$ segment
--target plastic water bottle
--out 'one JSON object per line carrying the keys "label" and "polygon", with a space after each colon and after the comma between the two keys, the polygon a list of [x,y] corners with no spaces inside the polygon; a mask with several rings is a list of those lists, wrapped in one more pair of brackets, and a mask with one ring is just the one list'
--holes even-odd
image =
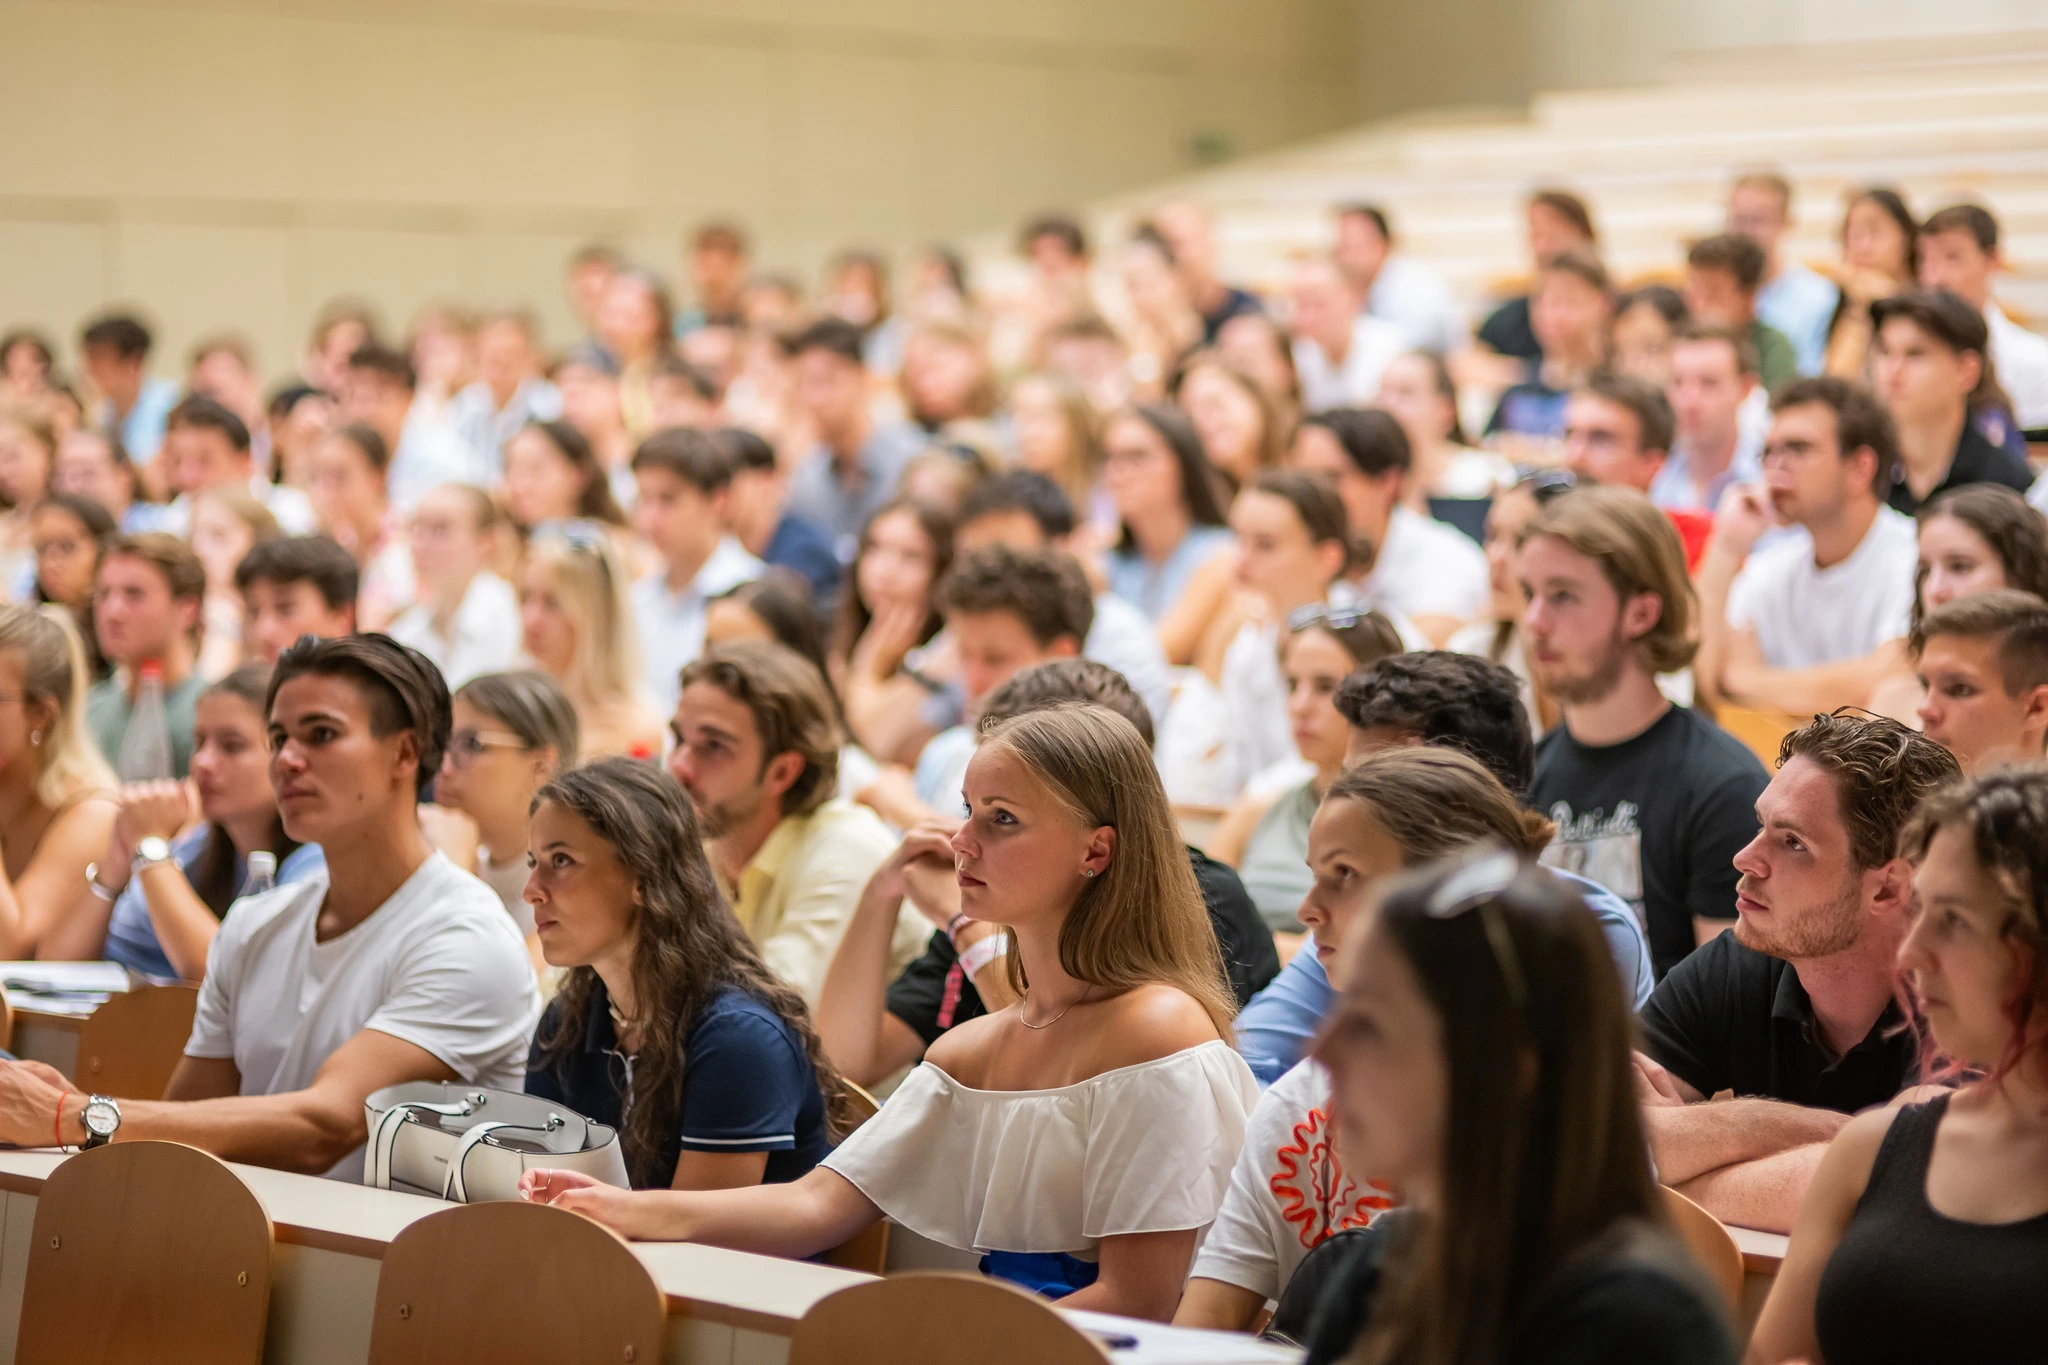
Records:
{"label": "plastic water bottle", "polygon": [[165,703],[161,662],[150,660],[138,665],[139,683],[116,763],[117,774],[123,782],[133,782],[170,779],[176,777]]}
{"label": "plastic water bottle", "polygon": [[276,883],[277,857],[269,850],[254,850],[248,856],[246,877],[238,893],[238,897],[254,896],[272,889]]}

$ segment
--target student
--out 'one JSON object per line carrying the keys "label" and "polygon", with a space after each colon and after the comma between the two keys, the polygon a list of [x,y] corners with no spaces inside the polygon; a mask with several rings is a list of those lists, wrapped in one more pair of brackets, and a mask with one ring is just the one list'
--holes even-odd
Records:
{"label": "student", "polygon": [[1487,616],[1454,633],[1444,647],[1450,651],[1477,656],[1509,669],[1519,681],[1530,727],[1539,736],[1552,728],[1559,718],[1557,703],[1536,690],[1519,624],[1526,606],[1515,567],[1521,534],[1544,504],[1578,486],[1578,479],[1568,471],[1533,468],[1496,493],[1486,513],[1483,543],[1489,573],[1489,604]]}
{"label": "student", "polygon": [[2025,494],[2035,480],[2025,458],[1990,442],[1979,431],[1978,412],[2004,401],[1989,360],[1989,338],[1982,313],[1948,291],[1914,289],[1875,302],[1871,309],[1875,329],[1871,366],[1873,386],[1895,427],[1898,459],[1886,499],[1893,509],[1911,516],[1921,504],[1947,490],[1972,483],[1999,483]]}
{"label": "student", "polygon": [[727,907],[703,851],[689,800],[680,787],[646,764],[612,757],[560,774],[533,797],[527,899],[548,963],[569,973],[539,1025],[528,1062],[526,1090],[619,1130],[634,1189],[714,1190],[795,1181],[814,1168],[849,1123],[848,1096],[819,1045],[801,998],[771,974]]}
{"label": "student", "polygon": [[628,522],[615,497],[603,463],[585,432],[567,420],[531,422],[514,434],[504,447],[503,499],[508,515],[523,535],[553,521],[587,519],[624,532]]}
{"label": "student", "polygon": [[1674,423],[1670,452],[1646,491],[1660,508],[1713,514],[1731,484],[1755,484],[1762,480],[1761,432],[1746,431],[1743,415],[1757,384],[1755,349],[1746,336],[1732,328],[1688,324],[1677,332],[1672,349],[1672,378],[1667,392]]}
{"label": "student", "polygon": [[1206,841],[1208,854],[1237,870],[1269,930],[1290,940],[1299,935],[1297,910],[1312,885],[1305,860],[1311,820],[1326,791],[1343,767],[1350,732],[1331,700],[1344,677],[1403,651],[1394,625],[1378,613],[1312,603],[1289,614],[1277,651],[1285,688],[1285,709],[1296,753],[1314,768],[1309,778],[1285,791],[1243,794]]}
{"label": "student", "polygon": [[789,484],[787,510],[819,527],[831,537],[841,562],[851,564],[855,557],[859,533],[873,515],[895,495],[903,467],[924,445],[923,435],[905,424],[877,425],[869,409],[870,388],[860,328],[839,318],[823,318],[802,330],[786,345],[795,368],[795,402],[816,433],[816,445],[801,457]]}
{"label": "student", "polygon": [[427,656],[440,670],[450,687],[459,688],[476,677],[512,668],[521,650],[518,596],[513,586],[490,569],[499,514],[488,493],[470,484],[445,484],[424,494],[414,513],[410,530],[411,558],[417,581],[416,601],[389,626],[392,637]]}
{"label": "student", "polygon": [[[1763,488],[1733,488],[1716,513],[1714,534],[1697,569],[1703,628],[1698,675],[1703,697],[1800,714],[1867,702],[1876,684],[1900,665],[1912,600],[1913,528],[1909,519],[1883,504],[1883,493],[1898,455],[1891,419],[1867,391],[1842,379],[1795,380],[1772,395],[1772,428],[1765,448]],[[1800,530],[1750,552],[1773,522],[1790,523]]]}
{"label": "student", "polygon": [[1920,908],[1899,951],[1898,968],[1925,1021],[1927,1052],[1951,1060],[1959,1088],[1919,1103],[1889,1106],[1849,1121],[1826,1151],[1793,1227],[1791,1245],[1756,1327],[1749,1358],[1765,1364],[1824,1357],[1832,1365],[1933,1360],[1981,1362],[2025,1360],[2036,1354],[2045,1323],[2038,1279],[2048,1260],[2048,1182],[2044,1182],[2044,1084],[2039,1023],[2043,1010],[2044,849],[2048,849],[2048,773],[2020,768],[1949,788],[1931,799],[1908,826],[1902,843]]}
{"label": "student", "polygon": [[[1889,720],[1838,714],[1820,717],[1784,739],[1779,769],[1756,805],[1762,828],[1733,861],[1740,878],[1732,903],[1738,922],[1670,970],[1641,1012],[1647,1057],[1638,1061],[1646,1121],[1660,1179],[1735,1225],[1785,1231],[1828,1141],[1855,1112],[1885,1103],[1914,1080],[1914,1048],[1894,999],[1893,963],[1913,916],[1909,868],[1897,852],[1899,835],[1918,805],[1960,772],[1954,758],[1937,744]],[[1728,1089],[1741,1099],[1702,1103]]]}
{"label": "student", "polygon": [[1312,413],[1334,408],[1360,406],[1373,401],[1386,366],[1412,343],[1403,327],[1365,310],[1364,303],[1333,259],[1309,256],[1296,264],[1291,287],[1293,358],[1305,409]]}
{"label": "student", "polygon": [[[693,799],[710,854],[737,915],[769,967],[808,1001],[814,1000],[863,884],[894,848],[894,838],[873,811],[834,796],[841,735],[825,678],[811,664],[781,645],[746,640],[709,651],[683,669],[668,768]],[[893,944],[898,967],[916,955],[927,931],[914,909],[906,906]]]}
{"label": "student", "polygon": [[202,692],[197,703],[190,782],[155,781],[130,784],[120,791],[121,812],[108,846],[74,909],[39,948],[39,957],[113,960],[146,977],[199,981],[204,975],[208,952],[232,903],[250,890],[251,854],[261,851],[271,858],[268,886],[293,884],[325,870],[320,846],[298,842],[283,830],[268,774],[268,736],[263,707],[271,674],[267,665],[244,666]]}
{"label": "student", "polygon": [[2048,429],[2048,339],[2013,322],[1993,294],[1992,281],[2007,265],[2000,249],[1998,220],[1979,204],[1963,203],[1941,209],[1928,218],[1919,233],[1918,283],[1926,289],[1952,292],[1982,314],[1988,329],[1987,363],[1996,369],[2001,388],[2012,403],[2011,419],[2024,431]]}
{"label": "student", "polygon": [[1439,643],[1485,611],[1487,574],[1484,554],[1466,535],[1407,506],[1412,464],[1411,447],[1399,423],[1385,411],[1367,408],[1341,408],[1310,415],[1296,433],[1290,466],[1332,480],[1344,502],[1351,537],[1370,547],[1370,570],[1357,585],[1360,604],[1380,610],[1398,623],[1409,622],[1429,643]]}
{"label": "student", "polygon": [[1215,943],[1146,745],[1125,719],[1086,705],[1027,713],[991,731],[969,766],[970,819],[950,841],[966,916],[1006,926],[1019,1003],[950,1031],[881,1109],[809,1176],[788,1186],[721,1194],[627,1193],[563,1172],[533,1171],[521,1184],[526,1197],[584,1212],[630,1237],[692,1240],[762,1253],[805,1256],[838,1244],[885,1215],[948,1247],[983,1251],[985,1272],[1062,1299],[1065,1306],[1164,1320],[1176,1305],[1200,1229],[1214,1217],[1256,1090],[1227,1037],[1231,1004]]}
{"label": "student", "polygon": [[171,772],[135,774],[142,777],[185,777],[192,757],[194,706],[205,684],[194,668],[200,611],[205,591],[205,570],[186,543],[164,532],[120,537],[109,543],[94,585],[94,622],[102,655],[119,671],[93,687],[86,700],[86,724],[107,762],[118,767],[144,672],[153,666],[161,683],[171,751]]}
{"label": "student", "polygon": [[1762,282],[1755,294],[1755,310],[1759,320],[1784,334],[1792,344],[1801,375],[1818,374],[1822,368],[1829,326],[1840,297],[1840,290],[1829,280],[1797,261],[1785,249],[1785,238],[1792,225],[1793,187],[1784,176],[1770,170],[1737,176],[1729,191],[1726,214],[1726,231],[1748,237],[1763,249],[1765,260]]}
{"label": "student", "polygon": [[567,695],[554,679],[536,669],[478,676],[463,685],[452,698],[450,739],[435,778],[435,804],[467,817],[474,827],[473,854],[474,872],[495,892],[522,932],[538,967],[542,962],[530,907],[524,897],[528,870],[527,835],[533,800],[541,787],[577,765],[580,739],[578,717]]}
{"label": "student", "polygon": [[1372,405],[1396,417],[1409,441],[1412,461],[1403,497],[1403,504],[1419,515],[1429,515],[1432,501],[1479,502],[1514,481],[1514,467],[1496,453],[1476,449],[1468,442],[1457,405],[1457,387],[1443,355],[1427,350],[1412,350],[1389,361]]}
{"label": "student", "polygon": [[1158,630],[1170,660],[1186,661],[1221,590],[1213,598],[1190,592],[1199,572],[1230,546],[1220,476],[1208,459],[1192,423],[1175,407],[1153,404],[1118,411],[1105,423],[1103,486],[1119,517],[1118,539],[1106,558],[1109,590],[1140,609]]}
{"label": "student", "polygon": [[1667,285],[1650,283],[1616,296],[1609,334],[1610,343],[1606,369],[1667,389],[1672,379],[1672,354],[1677,330],[1691,321],[1683,294]]}
{"label": "student", "polygon": [[530,421],[560,418],[562,400],[558,389],[542,376],[538,350],[538,325],[531,313],[516,309],[486,314],[476,328],[477,378],[457,393],[449,405],[447,419],[460,437],[480,458],[493,483],[503,474],[503,446]]}
{"label": "student", "polygon": [[[1435,651],[1397,654],[1345,679],[1333,700],[1351,730],[1345,763],[1353,766],[1382,751],[1419,745],[1458,751],[1483,766],[1522,804],[1533,777],[1534,747],[1511,673],[1471,656]],[[1299,951],[1238,1017],[1238,1046],[1262,1083],[1272,1084],[1302,1059],[1334,1002],[1333,986],[1317,951]],[[1646,1000],[1654,983],[1650,951],[1635,911],[1609,889],[1565,869],[1552,869],[1578,891],[1599,920],[1618,971],[1633,1003]]]}
{"label": "student", "polygon": [[731,474],[727,497],[727,515],[731,530],[743,548],[769,566],[784,568],[799,575],[809,584],[813,600],[821,604],[833,601],[843,570],[830,535],[786,508],[787,479],[777,463],[774,447],[759,434],[739,427],[722,427],[712,433],[731,461]]}
{"label": "student", "polygon": [[1093,521],[1103,461],[1098,418],[1085,393],[1071,380],[1061,375],[1042,371],[1021,376],[1012,384],[1007,405],[1014,425],[1018,468],[1047,478],[1063,491],[1074,513]]}
{"label": "student", "polygon": [[637,493],[633,516],[635,527],[661,558],[661,567],[632,586],[633,609],[644,651],[648,687],[662,711],[674,710],[680,669],[703,651],[707,602],[760,575],[765,564],[744,549],[727,528],[726,503],[733,470],[728,452],[707,432],[676,428],[657,432],[641,443],[631,462]]}
{"label": "student", "polygon": [[383,631],[394,617],[411,605],[416,593],[415,571],[407,543],[400,537],[386,491],[389,451],[376,431],[361,423],[346,423],[324,435],[313,449],[309,489],[321,528],[354,557],[359,569],[357,613],[360,630]]}
{"label": "student", "polygon": [[[1529,304],[1529,316],[1537,351],[1538,366],[1533,376],[1505,389],[1486,427],[1486,435],[1521,439],[1520,444],[1540,449],[1563,434],[1566,396],[1606,362],[1615,301],[1609,275],[1597,258],[1579,250],[1565,250],[1540,264]],[[1489,340],[1483,328],[1480,340]]]}
{"label": "student", "polygon": [[1688,249],[1685,297],[1691,318],[1702,325],[1732,328],[1748,338],[1755,349],[1759,378],[1767,390],[1774,390],[1800,375],[1799,359],[1788,337],[1757,316],[1756,299],[1769,261],[1762,246],[1750,237],[1729,231],[1697,241]]}
{"label": "student", "polygon": [[200,615],[199,640],[195,668],[202,677],[217,681],[243,662],[246,652],[243,639],[245,604],[234,583],[235,569],[257,543],[278,538],[282,533],[271,513],[242,487],[224,484],[201,495],[193,503],[190,545],[205,571],[206,586]]}
{"label": "student", "polygon": [[448,482],[485,483],[491,472],[485,456],[468,445],[445,415],[435,410],[441,399],[417,394],[419,377],[409,356],[368,339],[349,354],[338,384],[339,414],[343,421],[363,423],[376,431],[390,453],[387,481],[391,505],[408,515],[426,491]]}
{"label": "student", "polygon": [[1288,423],[1263,385],[1213,351],[1202,351],[1190,356],[1174,377],[1171,390],[1174,402],[1188,415],[1202,441],[1205,453],[1234,489],[1246,487],[1263,471],[1279,465],[1285,453]]}
{"label": "student", "polygon": [[30,539],[35,561],[33,601],[58,605],[67,610],[86,645],[88,671],[96,677],[104,673],[109,665],[98,649],[93,613],[94,587],[105,550],[116,534],[116,522],[104,507],[86,496],[54,491],[37,503],[30,517]]}
{"label": "student", "polygon": [[163,508],[146,500],[135,465],[118,442],[97,430],[82,428],[66,435],[59,443],[49,485],[56,491],[87,497],[101,505],[115,519],[118,529],[131,533],[159,528]]}
{"label": "student", "polygon": [[[1541,289],[1540,275],[1558,256],[1570,253],[1597,260],[1597,235],[1591,215],[1583,200],[1568,191],[1552,188],[1533,192],[1524,208],[1529,254],[1539,276],[1537,291]],[[1484,320],[1476,336],[1480,344],[1499,355],[1540,365],[1547,353],[1532,320],[1535,309],[1533,292],[1507,300]]]}
{"label": "student", "polygon": [[848,727],[865,748],[883,761],[912,762],[926,740],[940,728],[923,711],[933,687],[912,669],[912,654],[931,643],[944,624],[935,593],[953,557],[953,523],[950,516],[921,503],[901,499],[882,507],[863,528],[838,608],[830,652],[831,674],[844,703]]}
{"label": "student", "polygon": [[1646,380],[1605,372],[1596,372],[1568,396],[1564,427],[1564,467],[1594,483],[1617,485],[1649,494],[1658,479],[1672,443],[1675,422],[1671,406],[1663,391]]}
{"label": "student", "polygon": [[1715,1295],[1664,1221],[1636,1107],[1628,1093],[1629,1020],[1592,919],[1569,891],[1501,852],[1481,852],[1403,880],[1347,941],[1347,990],[1316,1055],[1330,1070],[1333,1127],[1345,1169],[1374,1172],[1404,1194],[1414,1219],[1391,1236],[1370,1239],[1325,1288],[1309,1330],[1308,1361],[1485,1360],[1514,1365],[1571,1361],[1610,1365],[1652,1359],[1678,1365],[1732,1365],[1738,1355]]}
{"label": "student", "polygon": [[243,902],[213,939],[191,1039],[162,1101],[112,1100],[53,1085],[47,1068],[0,1063],[0,1139],[20,1145],[154,1139],[183,1142],[231,1160],[359,1181],[367,1094],[405,1081],[453,1081],[517,1089],[524,1050],[539,1015],[539,997],[516,933],[490,890],[429,849],[418,825],[417,795],[436,769],[448,729],[447,692],[429,662],[380,635],[300,642],[279,659],[268,699],[271,774],[286,835],[324,848],[328,870]]}
{"label": "student", "polygon": [[[1008,940],[999,925],[962,917],[949,840],[959,821],[933,821],[911,830],[890,858],[870,877],[825,979],[816,1013],[829,1053],[858,1084],[879,1083],[912,1064],[947,1030],[1013,1003],[1017,996],[1007,977]],[[1152,716],[1125,678],[1098,662],[1068,658],[1022,670],[988,696],[980,720],[983,733],[1024,713],[1068,703],[1100,705],[1131,722],[1149,748],[1153,741]],[[1274,943],[1235,872],[1189,845],[1186,849],[1235,999],[1242,1008],[1281,968]],[[892,928],[905,898],[935,927],[923,955],[890,980],[887,956]]]}
{"label": "student", "polygon": [[1868,352],[1875,331],[1870,304],[1915,285],[1919,259],[1919,225],[1900,193],[1888,187],[1869,187],[1849,194],[1840,235],[1844,257],[1834,272],[1842,293],[1831,324],[1822,374],[1852,381],[1862,381],[1867,371]]}
{"label": "student", "polygon": [[1768,778],[1748,748],[1697,712],[1672,703],[1658,687],[1657,675],[1684,667],[1693,655],[1695,602],[1677,533],[1664,515],[1633,490],[1595,487],[1572,490],[1548,503],[1523,532],[1516,565],[1527,605],[1521,622],[1533,679],[1561,708],[1561,723],[1539,743],[1530,802],[1557,821],[1560,833],[1543,860],[1584,874],[1629,901],[1643,920],[1660,978],[1730,913],[1736,886],[1730,859],[1756,832],[1753,804]]}
{"label": "student", "polygon": [[229,485],[244,488],[264,504],[285,531],[298,535],[314,530],[317,518],[309,498],[298,488],[271,483],[260,476],[254,463],[250,430],[240,417],[222,405],[205,397],[191,396],[178,403],[168,414],[160,463],[156,467],[166,481],[166,487],[177,495],[156,519],[163,530],[183,536],[190,533],[194,500],[206,491]]}
{"label": "student", "polygon": [[623,562],[610,535],[599,522],[578,520],[546,524],[533,535],[520,584],[519,603],[525,654],[561,685],[577,709],[583,752],[591,757],[620,754],[649,758],[661,753],[661,724],[647,689]]}
{"label": "student", "polygon": [[31,511],[42,500],[49,487],[57,442],[53,428],[38,415],[0,408],[0,502],[6,509],[0,513],[0,592],[11,599],[26,596],[33,584],[35,568],[31,538]]}
{"label": "student", "polygon": [[284,650],[302,637],[335,638],[353,633],[359,572],[353,558],[331,538],[321,535],[283,537],[254,544],[235,569],[234,582],[244,604],[243,639],[248,662],[275,664]]}
{"label": "student", "polygon": [[1442,275],[1405,254],[1396,253],[1386,210],[1370,203],[1349,203],[1336,208],[1336,239],[1331,255],[1369,313],[1402,327],[1406,344],[1438,357],[1461,350],[1469,341],[1469,326],[1462,309]]}
{"label": "student", "polygon": [[178,400],[178,386],[171,380],[147,377],[147,362],[154,341],[149,329],[132,317],[117,313],[100,317],[82,329],[80,343],[81,367],[100,401],[92,415],[92,424],[118,438],[125,450],[142,466],[155,461],[165,433],[167,415]]}
{"label": "student", "polygon": [[0,812],[0,955],[15,961],[33,956],[37,945],[74,906],[83,881],[93,873],[93,860],[105,851],[116,820],[116,779],[85,725],[86,680],[83,650],[63,609],[0,604]]}
{"label": "student", "polygon": [[2040,761],[2048,728],[2048,603],[2033,594],[1997,589],[1956,600],[1930,614],[1912,636],[1911,648],[1923,694],[1917,713],[1924,734],[1953,753],[1966,774],[1980,775],[2009,764]]}

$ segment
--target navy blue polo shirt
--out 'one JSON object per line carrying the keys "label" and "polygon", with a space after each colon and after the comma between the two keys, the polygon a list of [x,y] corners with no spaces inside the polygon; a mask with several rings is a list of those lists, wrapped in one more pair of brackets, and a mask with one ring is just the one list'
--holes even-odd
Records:
{"label": "navy blue polo shirt", "polygon": [[[669,1188],[681,1152],[767,1152],[764,1183],[792,1182],[810,1171],[830,1150],[824,1101],[810,1060],[798,1035],[765,1003],[738,988],[727,988],[699,1012],[685,1038],[685,1065],[676,1133],[666,1142],[652,1179],[634,1178],[635,1187]],[[550,1067],[543,1047],[561,1021],[561,1000],[552,1001],[541,1022],[529,1058],[526,1093],[554,1100],[597,1122],[620,1129],[632,1078],[631,1060],[618,1051],[605,989],[599,981],[593,989],[581,1047]]]}

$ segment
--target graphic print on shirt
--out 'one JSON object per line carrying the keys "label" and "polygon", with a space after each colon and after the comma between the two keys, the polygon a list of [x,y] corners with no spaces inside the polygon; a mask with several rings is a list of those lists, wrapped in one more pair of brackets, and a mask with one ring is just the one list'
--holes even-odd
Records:
{"label": "graphic print on shirt", "polygon": [[1540,862],[1581,876],[1600,884],[1630,904],[1639,922],[1645,923],[1639,808],[1634,802],[1620,801],[1610,816],[1602,806],[1576,816],[1567,801],[1553,801],[1548,813],[1557,826],[1557,833],[1540,857]]}
{"label": "graphic print on shirt", "polygon": [[1330,1120],[1325,1108],[1314,1107],[1293,1128],[1290,1140],[1277,1149],[1274,1173],[1268,1182],[1284,1220],[1294,1229],[1304,1250],[1311,1250],[1337,1231],[1367,1226],[1376,1216],[1395,1206],[1391,1189],[1368,1181],[1362,1187],[1342,1171],[1333,1146]]}

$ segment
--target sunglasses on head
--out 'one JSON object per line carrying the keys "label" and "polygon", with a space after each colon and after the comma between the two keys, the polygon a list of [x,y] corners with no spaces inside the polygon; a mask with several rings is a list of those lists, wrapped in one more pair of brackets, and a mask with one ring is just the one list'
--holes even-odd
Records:
{"label": "sunglasses on head", "polygon": [[1545,505],[1581,485],[1581,478],[1573,470],[1558,468],[1524,468],[1519,470],[1513,488],[1528,490],[1540,506]]}
{"label": "sunglasses on head", "polygon": [[1529,988],[1508,926],[1500,907],[1500,900],[1522,871],[1522,862],[1511,853],[1501,852],[1480,857],[1453,872],[1434,890],[1423,908],[1426,917],[1448,922],[1474,910],[1479,911],[1489,947],[1511,1001],[1518,1010],[1527,1009]]}

